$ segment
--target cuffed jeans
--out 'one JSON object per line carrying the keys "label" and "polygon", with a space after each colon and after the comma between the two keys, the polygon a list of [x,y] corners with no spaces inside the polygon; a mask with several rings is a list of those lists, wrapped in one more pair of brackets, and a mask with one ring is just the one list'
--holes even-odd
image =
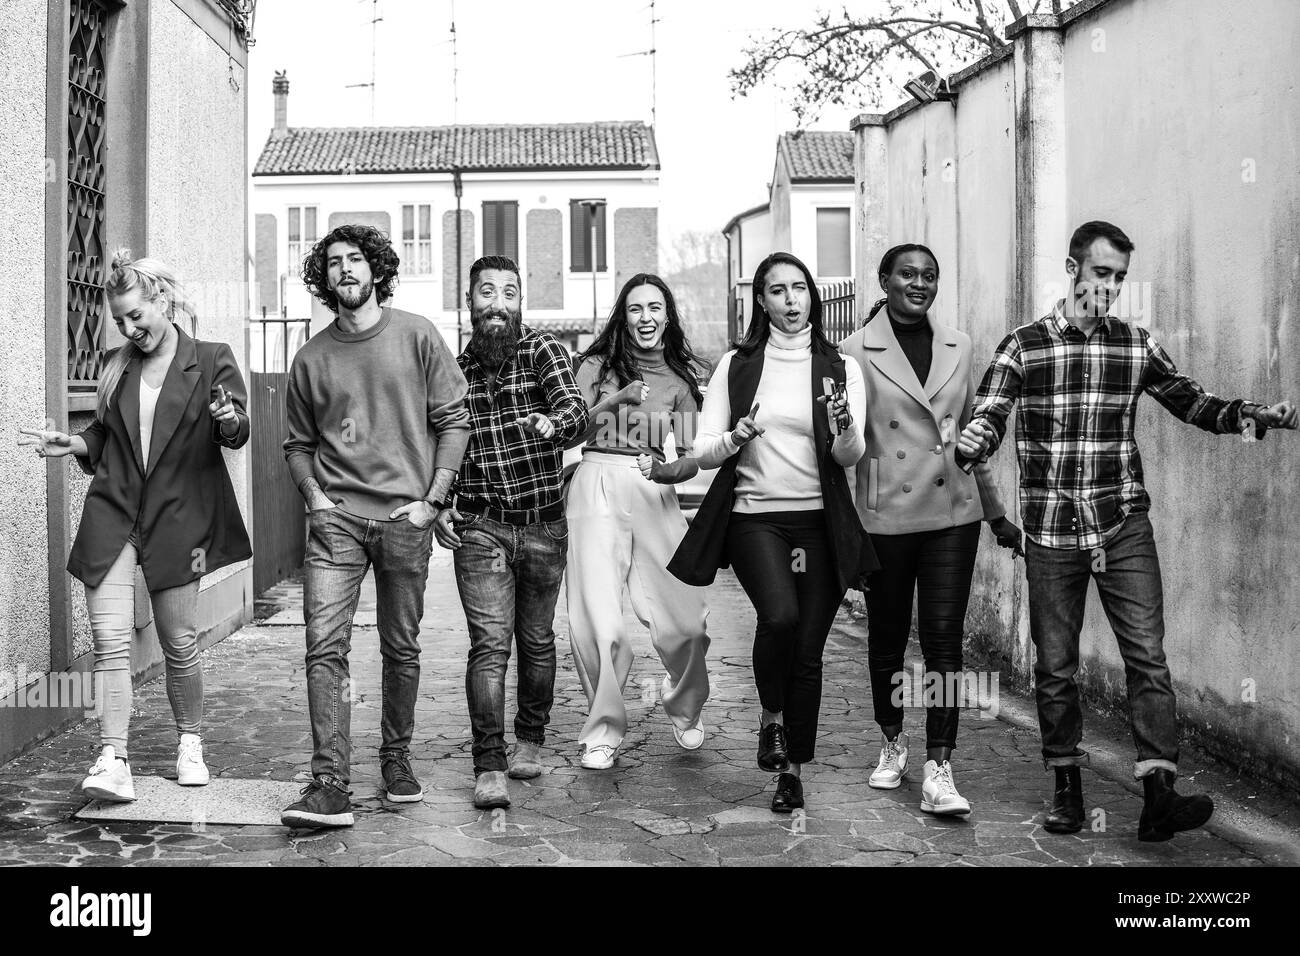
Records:
{"label": "cuffed jeans", "polygon": [[336,507],[309,512],[304,582],[308,700],[313,737],[312,773],[315,777],[328,779],[346,789],[350,782],[350,706],[352,686],[348,659],[353,621],[364,576],[373,564],[377,589],[376,606],[382,668],[381,758],[386,754],[405,755],[409,752],[420,673],[418,635],[433,539],[431,525],[421,531],[407,520],[380,521],[358,517]]}
{"label": "cuffed jeans", "polygon": [[[127,759],[128,729],[132,703],[131,642],[135,632],[135,569],[138,561],[135,545],[127,543],[99,585],[85,588],[87,607],[94,643],[95,700],[101,727],[101,745],[114,747],[117,756]],[[149,593],[156,627],[165,662],[167,691],[178,733],[200,734],[203,711],[203,690],[197,634],[198,578],[188,584]]]}
{"label": "cuffed jeans", "polygon": [[466,515],[456,530],[463,544],[453,553],[456,580],[467,621],[470,643],[466,676],[466,690],[473,740],[472,751],[475,774],[507,770],[504,735],[505,719],[505,682],[512,641],[517,645],[517,709],[514,724],[516,740],[542,745],[553,701],[556,666],[554,614],[566,561],[567,525],[565,519],[521,525],[504,523],[483,515]]}
{"label": "cuffed jeans", "polygon": [[619,746],[628,728],[623,692],[634,659],[624,623],[622,592],[626,585],[636,617],[649,629],[651,641],[669,677],[669,689],[662,699],[663,711],[680,731],[694,726],[709,695],[705,590],[685,585],[665,569],[687,529],[673,486],[649,481],[640,473],[635,456],[588,451],[574,474],[565,509],[571,535],[567,567],[567,601],[572,649],[576,668],[588,700],[589,715],[579,736],[580,747]]}
{"label": "cuffed jeans", "polygon": [[1131,513],[1117,532],[1099,550],[1046,548],[1030,540],[1025,545],[1031,634],[1036,649],[1035,690],[1045,766],[1086,764],[1089,756],[1079,748],[1083,731],[1079,693],[1075,678],[1079,662],[1079,644],[1089,579],[1096,580],[1099,597],[1117,640],[1125,670],[1131,729],[1139,753],[1134,772],[1139,778],[1157,769],[1177,770],[1178,746],[1174,692],[1163,648],[1164,631],[1162,582],[1151,523],[1146,512]]}
{"label": "cuffed jeans", "polygon": [[[895,535],[871,534],[871,539],[882,568],[872,575],[866,599],[869,626],[868,655],[875,719],[882,728],[902,725],[905,714],[895,695],[901,687],[905,652],[911,628],[914,593],[917,601],[918,636],[927,672],[942,675],[944,689],[955,686],[948,676],[961,671],[963,630],[980,533],[980,522],[937,530]],[[945,700],[926,709],[926,749],[955,748],[959,714],[955,701]]]}

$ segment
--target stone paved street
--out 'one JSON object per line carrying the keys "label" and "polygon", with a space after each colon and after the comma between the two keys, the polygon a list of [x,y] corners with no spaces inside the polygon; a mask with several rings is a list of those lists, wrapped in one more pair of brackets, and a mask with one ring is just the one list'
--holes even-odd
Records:
{"label": "stone paved street", "polygon": [[[877,751],[866,672],[865,625],[842,613],[828,644],[818,761],[805,769],[807,808],[803,818],[775,816],[767,809],[774,780],[754,767],[758,708],[749,660],[754,614],[733,576],[724,572],[711,590],[711,668],[715,690],[704,714],[710,737],[700,752],[681,752],[653,695],[661,673],[643,628],[628,616],[638,653],[627,692],[631,728],[614,771],[581,770],[573,744],[586,704],[570,659],[563,604],[557,622],[559,668],[547,757],[550,771],[534,782],[511,781],[513,808],[493,814],[474,810],[464,675],[466,633],[447,554],[435,551],[423,630],[423,670],[412,765],[427,789],[423,803],[393,809],[378,798],[379,662],[371,580],[367,580],[350,658],[361,698],[353,708],[355,828],[313,833],[271,827],[128,823],[93,825],[71,817],[85,803],[76,788],[94,753],[96,725],[90,720],[0,768],[0,864],[146,865],[191,863],[225,865],[555,864],[1116,865],[1263,865],[1296,862],[1300,819],[1292,802],[1188,756],[1182,771],[1220,802],[1212,826],[1159,845],[1135,840],[1140,789],[1127,777],[1132,753],[1122,725],[1099,720],[1088,725],[1095,766],[1084,775],[1088,806],[1105,828],[1065,837],[1046,834],[1039,824],[1052,779],[1041,769],[1030,701],[1002,688],[1000,717],[964,711],[955,767],[959,786],[975,807],[969,822],[937,819],[920,812],[920,756],[901,789],[882,793],[865,785]],[[288,781],[303,778],[311,749],[304,684],[302,625],[262,623],[247,627],[206,652],[206,758],[215,775]],[[173,773],[175,747],[163,682],[158,678],[139,692],[131,746],[136,775]],[[283,610],[270,620],[301,619],[300,590],[288,583],[273,593]],[[922,735],[922,716],[910,711],[907,730]]]}

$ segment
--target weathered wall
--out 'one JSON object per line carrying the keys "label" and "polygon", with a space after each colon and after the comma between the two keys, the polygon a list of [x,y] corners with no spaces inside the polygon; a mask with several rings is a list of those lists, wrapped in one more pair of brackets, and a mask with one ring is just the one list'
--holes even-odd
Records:
{"label": "weathered wall", "polygon": [[[173,264],[180,272],[197,305],[200,339],[229,343],[247,383],[245,326],[249,310],[246,263],[248,245],[244,89],[246,78],[243,68],[173,3],[156,1],[151,4],[149,80],[149,252]],[[223,452],[246,524],[252,521],[248,495],[248,445],[239,450]],[[250,560],[213,573],[200,585],[203,590],[233,576],[244,575],[251,593]]]}
{"label": "weathered wall", "polygon": [[46,367],[44,278],[45,274],[46,93],[45,70],[47,31],[46,4],[37,0],[19,0],[6,6],[6,29],[0,32],[0,63],[37,65],[33,68],[0,70],[0,126],[4,131],[5,148],[0,151],[0,178],[4,200],[4,214],[0,219],[0,256],[10,277],[24,277],[21,296],[6,295],[3,307],[4,324],[8,331],[4,362],[0,362],[0,432],[6,444],[0,465],[0,698],[11,690],[2,676],[22,668],[38,672],[49,667],[47,559],[46,463],[28,449],[16,450],[13,445],[18,427],[42,427],[47,413],[44,400]]}
{"label": "weathered wall", "polygon": [[[1300,6],[1286,0],[1249,0],[1225,16],[1221,6],[1165,0],[1104,0],[1082,4],[1064,25],[1016,35],[1016,56],[987,63],[956,78],[957,101],[897,110],[884,118],[887,161],[869,166],[858,148],[859,208],[882,208],[887,226],[877,248],[857,249],[857,281],[876,299],[876,265],[887,244],[922,241],[934,248],[942,269],[936,315],[973,336],[979,373],[1007,330],[1037,317],[1046,303],[1063,294],[1069,228],[1089,219],[1111,219],[1137,243],[1126,285],[1128,317],[1145,322],[1182,368],[1216,394],[1271,402],[1300,395],[1300,364],[1289,347],[1300,299],[1300,116],[1295,107]],[[1295,783],[1300,777],[1294,741],[1300,730],[1300,597],[1292,586],[1300,556],[1300,510],[1287,498],[1295,434],[1271,434],[1263,444],[1209,435],[1175,420],[1151,399],[1142,399],[1137,427],[1163,568],[1168,655],[1187,728],[1208,747],[1246,767]],[[1023,569],[984,536],[967,625],[973,642],[1025,678],[1032,670]],[[1083,683],[1090,692],[1122,704],[1125,685],[1116,642],[1094,593],[1081,642]],[[994,460],[998,484],[1012,516],[1018,518],[1011,444]],[[870,143],[878,117],[857,124],[860,148]],[[1050,116],[1029,115],[1046,103],[1059,104]]]}

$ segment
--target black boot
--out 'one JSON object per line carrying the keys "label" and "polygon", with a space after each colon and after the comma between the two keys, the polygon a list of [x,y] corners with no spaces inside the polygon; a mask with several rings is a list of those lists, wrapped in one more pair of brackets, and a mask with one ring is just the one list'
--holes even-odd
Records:
{"label": "black boot", "polygon": [[1201,794],[1186,796],[1178,795],[1174,789],[1175,773],[1165,769],[1157,769],[1143,778],[1144,796],[1144,806],[1139,822],[1139,841],[1158,842],[1168,840],[1176,833],[1200,827],[1210,819],[1214,808],[1213,801],[1208,796]]}
{"label": "black boot", "polygon": [[782,772],[788,770],[789,766],[785,728],[782,724],[770,723],[760,728],[757,761],[758,767],[762,770],[770,772]]}
{"label": "black boot", "polygon": [[1084,817],[1080,770],[1078,765],[1055,768],[1056,783],[1053,804],[1046,816],[1043,829],[1052,833],[1075,833],[1082,829]]}

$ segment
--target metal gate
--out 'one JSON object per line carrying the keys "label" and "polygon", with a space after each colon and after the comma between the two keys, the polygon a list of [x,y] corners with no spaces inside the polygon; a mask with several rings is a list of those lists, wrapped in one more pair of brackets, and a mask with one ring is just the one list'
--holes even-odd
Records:
{"label": "metal gate", "polygon": [[288,434],[286,400],[290,365],[294,354],[310,335],[310,319],[266,319],[252,321],[250,328],[251,395],[249,408],[251,429],[254,572],[255,596],[300,571],[304,559],[306,527],[303,501],[294,486],[281,447]]}

